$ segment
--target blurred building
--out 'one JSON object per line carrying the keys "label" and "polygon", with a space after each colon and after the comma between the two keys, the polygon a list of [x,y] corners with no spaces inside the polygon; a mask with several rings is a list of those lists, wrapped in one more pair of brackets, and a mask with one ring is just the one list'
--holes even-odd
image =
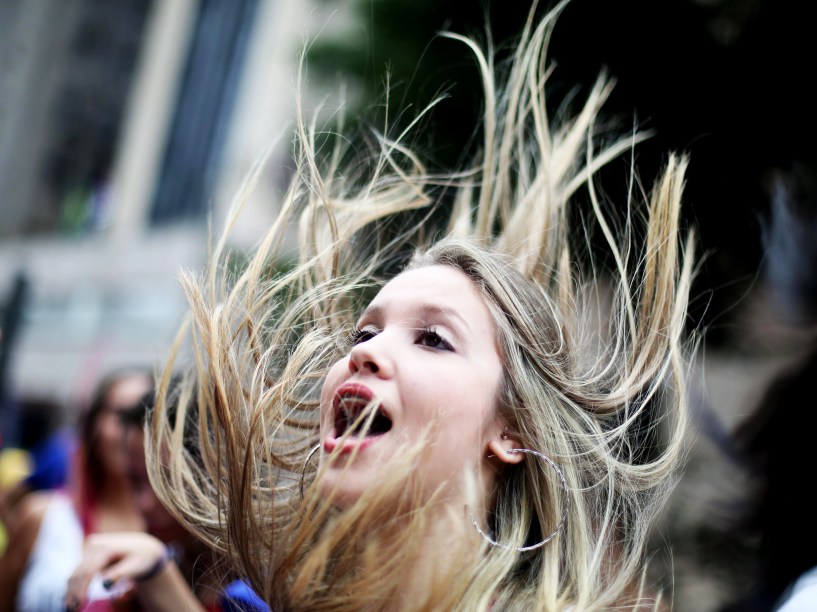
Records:
{"label": "blurred building", "polygon": [[218,231],[233,195],[258,155],[276,142],[266,170],[234,235],[237,245],[252,243],[273,216],[277,195],[284,180],[295,87],[295,68],[304,40],[331,22],[324,4],[301,0],[5,0],[0,5],[0,310],[3,317],[0,366],[0,384],[6,397],[51,396],[68,405],[83,401],[102,372],[119,365],[137,363],[161,364],[181,320],[185,304],[176,277],[181,268],[201,269],[206,254],[209,226]]}

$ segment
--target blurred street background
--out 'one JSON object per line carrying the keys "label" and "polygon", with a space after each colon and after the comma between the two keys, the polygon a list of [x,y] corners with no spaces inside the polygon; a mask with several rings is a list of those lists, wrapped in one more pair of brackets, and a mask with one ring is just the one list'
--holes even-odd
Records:
{"label": "blurred street background", "polygon": [[[444,29],[494,42],[501,63],[522,27],[531,4],[522,1],[410,0],[0,0],[0,446],[26,446],[32,422],[50,429],[71,422],[100,376],[121,364],[161,365],[186,308],[176,277],[180,269],[202,269],[212,228],[217,233],[246,172],[265,149],[272,150],[261,180],[232,238],[236,249],[249,248],[272,219],[287,178],[298,59],[307,43],[305,107],[332,112],[342,91],[348,116],[378,128],[384,119],[388,70],[390,123],[400,127],[440,93],[446,96],[411,141],[440,169],[455,166],[480,137],[473,132],[481,111],[477,71],[465,45],[436,35]],[[647,186],[671,150],[691,154],[683,222],[696,228],[701,259],[689,324],[705,330],[691,391],[697,435],[689,465],[661,533],[674,546],[675,610],[714,611],[743,586],[740,575],[754,562],[744,545],[729,539],[728,508],[743,501],[747,483],[727,443],[736,427],[751,414],[773,378],[800,360],[813,345],[817,289],[814,94],[810,92],[815,40],[804,4],[790,0],[572,0],[558,20],[550,48],[554,115],[563,100],[581,99],[602,69],[617,81],[606,112],[624,129],[644,128],[655,135],[637,149],[636,163]],[[26,406],[53,405],[57,414],[35,415]],[[610,176],[626,177],[626,164],[610,168]]]}

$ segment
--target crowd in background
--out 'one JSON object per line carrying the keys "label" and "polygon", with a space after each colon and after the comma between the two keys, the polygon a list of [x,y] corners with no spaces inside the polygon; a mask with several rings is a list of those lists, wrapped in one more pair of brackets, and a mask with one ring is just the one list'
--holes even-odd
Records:
{"label": "crowd in background", "polygon": [[147,474],[143,426],[153,402],[153,373],[148,367],[131,367],[108,372],[98,383],[89,405],[78,410],[75,420],[62,424],[63,413],[55,403],[29,402],[22,406],[21,446],[2,445],[0,507],[3,532],[0,547],[0,610],[60,611],[65,610],[161,610],[165,609],[248,610],[264,609],[263,605],[244,582],[236,579],[166,511],[153,492]]}

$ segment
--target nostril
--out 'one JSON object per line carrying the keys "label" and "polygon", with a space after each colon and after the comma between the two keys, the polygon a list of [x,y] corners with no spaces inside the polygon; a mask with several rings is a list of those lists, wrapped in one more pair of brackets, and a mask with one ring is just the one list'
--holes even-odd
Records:
{"label": "nostril", "polygon": [[367,371],[371,373],[377,373],[379,369],[376,363],[370,360],[361,360],[350,358],[349,361],[348,366],[350,373],[354,374],[361,370]]}
{"label": "nostril", "polygon": [[349,362],[348,367],[351,374],[355,374],[361,371],[376,374],[380,373],[381,368],[380,361],[380,357],[375,355],[368,348],[367,343],[357,345],[353,347],[348,357]]}

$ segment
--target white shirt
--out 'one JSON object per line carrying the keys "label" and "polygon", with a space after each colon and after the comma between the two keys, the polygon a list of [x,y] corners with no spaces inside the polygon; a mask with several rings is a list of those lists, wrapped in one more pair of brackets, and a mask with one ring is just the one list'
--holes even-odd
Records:
{"label": "white shirt", "polygon": [[25,572],[20,584],[17,596],[17,612],[61,612],[65,610],[64,599],[67,589],[67,582],[82,558],[83,546],[83,532],[81,524],[70,499],[64,494],[56,493],[50,502],[43,517],[34,545],[30,553]]}

